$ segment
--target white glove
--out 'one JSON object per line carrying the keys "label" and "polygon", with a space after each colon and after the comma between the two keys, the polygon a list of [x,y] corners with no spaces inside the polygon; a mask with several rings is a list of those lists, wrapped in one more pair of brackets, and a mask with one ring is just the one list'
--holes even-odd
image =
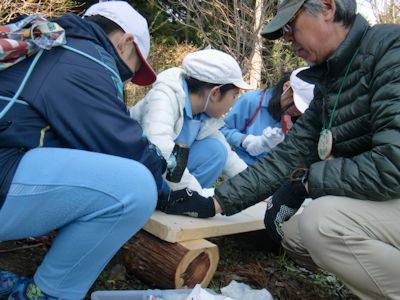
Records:
{"label": "white glove", "polygon": [[273,127],[268,127],[263,130],[263,135],[264,141],[263,146],[264,144],[264,151],[269,151],[284,140],[284,135],[281,128],[276,127],[272,128]]}
{"label": "white glove", "polygon": [[253,156],[257,156],[264,152],[265,152],[265,148],[263,144],[264,142],[264,135],[256,136],[249,134],[247,136],[242,143],[243,148],[251,155]]}
{"label": "white glove", "polygon": [[206,198],[214,196],[214,190],[216,189],[212,188],[203,188],[199,194],[204,197]]}

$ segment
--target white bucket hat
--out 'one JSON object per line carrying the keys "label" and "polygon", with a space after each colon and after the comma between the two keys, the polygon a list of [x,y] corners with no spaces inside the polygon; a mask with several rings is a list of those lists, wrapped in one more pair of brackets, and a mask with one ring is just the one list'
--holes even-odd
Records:
{"label": "white bucket hat", "polygon": [[306,82],[299,78],[297,74],[302,71],[310,67],[303,67],[295,70],[291,73],[290,78],[290,84],[293,91],[293,99],[296,107],[302,114],[307,109],[314,96],[314,85]]}
{"label": "white bucket hat", "polygon": [[147,22],[144,17],[137,12],[131,5],[124,1],[108,1],[95,4],[88,8],[83,17],[87,16],[100,15],[114,22],[122,28],[125,32],[133,35],[135,48],[142,62],[141,68],[136,73],[132,80],[133,83],[140,85],[148,85],[153,83],[156,79],[156,74],[146,60],[148,56],[150,48],[150,37]]}
{"label": "white bucket hat", "polygon": [[183,67],[185,72],[188,76],[204,82],[219,84],[232,84],[241,89],[249,90],[253,88],[243,80],[242,72],[240,66],[232,56],[224,52],[213,49],[205,49],[188,54],[183,60]]}

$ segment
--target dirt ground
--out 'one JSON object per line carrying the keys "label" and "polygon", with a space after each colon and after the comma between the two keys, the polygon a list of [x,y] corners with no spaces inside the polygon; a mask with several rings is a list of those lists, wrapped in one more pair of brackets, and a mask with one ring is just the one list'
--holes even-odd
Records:
{"label": "dirt ground", "polygon": [[[274,254],[268,253],[260,242],[259,233],[255,235],[241,235],[209,239],[219,246],[221,258],[217,271],[208,288],[218,291],[233,280],[246,283],[257,289],[262,288],[268,289],[275,299],[357,299],[335,276],[326,273],[310,271],[297,265],[284,254]],[[0,269],[11,271],[30,277],[32,276],[36,268],[40,263],[49,246],[47,241],[39,241],[22,240],[22,241],[0,242]],[[96,281],[91,290],[112,290],[116,289],[135,290],[157,288],[150,283],[143,282],[133,274],[127,272],[123,265],[120,253],[118,253],[108,265]],[[86,299],[90,299],[89,293]]]}

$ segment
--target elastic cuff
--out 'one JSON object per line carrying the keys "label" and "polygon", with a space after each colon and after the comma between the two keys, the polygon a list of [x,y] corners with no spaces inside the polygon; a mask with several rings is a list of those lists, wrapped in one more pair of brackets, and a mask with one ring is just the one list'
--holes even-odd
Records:
{"label": "elastic cuff", "polygon": [[[212,198],[213,200],[217,201],[220,206],[222,210],[221,214],[224,215],[225,215],[225,208],[223,204],[219,199],[217,196],[217,195],[214,194]],[[214,209],[215,211],[215,207],[214,205]]]}
{"label": "elastic cuff", "polygon": [[295,194],[296,195],[302,198],[305,198],[309,196],[308,192],[307,191],[304,184],[300,181],[297,181],[292,183],[292,187]]}

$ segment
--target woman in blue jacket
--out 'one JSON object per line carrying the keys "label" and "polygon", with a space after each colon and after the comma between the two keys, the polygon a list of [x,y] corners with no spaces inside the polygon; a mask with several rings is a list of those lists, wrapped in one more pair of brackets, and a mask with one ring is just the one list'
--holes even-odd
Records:
{"label": "woman in blue jacket", "polygon": [[314,86],[298,78],[296,74],[306,68],[299,68],[292,72],[284,73],[280,80],[274,87],[248,92],[242,95],[237,101],[225,118],[225,125],[221,130],[230,144],[240,157],[248,164],[252,164],[255,162],[283,140],[286,131],[290,129],[291,125],[305,110],[312,99]]}
{"label": "woman in blue jacket", "polygon": [[[130,80],[136,84],[147,85],[155,81],[155,73],[145,61],[151,44],[146,20],[125,1],[113,1],[96,4],[87,10],[85,19],[72,14],[68,14],[49,23],[36,23],[30,16],[20,22],[32,21],[31,26],[42,24],[37,29],[61,27],[65,32],[68,43],[46,51],[40,50],[34,55],[0,71],[0,240],[4,241],[44,235],[54,230],[58,231],[50,249],[31,280],[6,271],[0,271],[0,299],[82,299],[103,268],[121,246],[145,224],[155,208],[157,199],[157,185],[161,186],[164,161],[158,154],[156,148],[148,142],[137,122],[131,119],[123,100],[123,82]],[[31,74],[21,92],[23,79],[26,74]],[[19,28],[18,23],[7,25],[11,29]],[[44,42],[55,35],[45,35]]]}

